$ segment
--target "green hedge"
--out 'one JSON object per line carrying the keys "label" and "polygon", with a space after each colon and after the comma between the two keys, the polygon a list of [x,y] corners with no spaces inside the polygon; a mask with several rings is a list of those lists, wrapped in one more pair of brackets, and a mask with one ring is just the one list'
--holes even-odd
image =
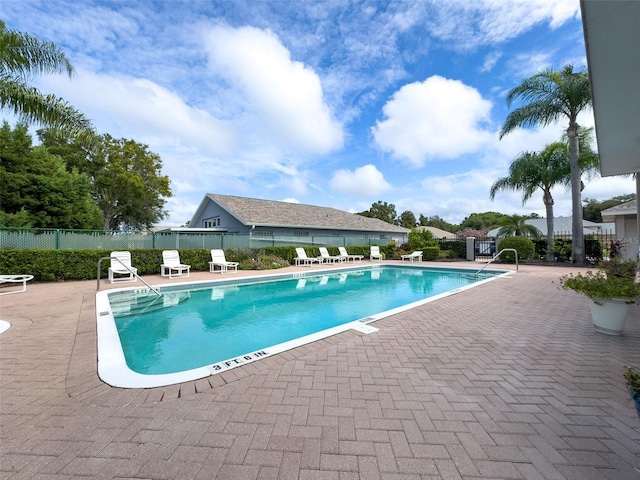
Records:
{"label": "green hedge", "polygon": [[428,261],[432,261],[438,259],[440,255],[440,248],[436,246],[434,247],[427,247],[423,248],[423,260]]}
{"label": "green hedge", "polygon": [[[77,280],[91,280],[96,279],[99,258],[110,256],[111,250],[33,250],[1,249],[0,254],[0,274],[33,274],[36,281]],[[269,269],[287,266],[287,264],[293,264],[296,254],[294,246],[279,246],[256,249],[225,249],[225,258],[229,261],[240,262],[240,269]],[[145,249],[143,250],[131,250],[132,265],[137,268],[140,275],[159,274],[162,261],[162,249]],[[191,265],[191,271],[208,271],[211,258],[210,249],[179,249],[181,263]],[[350,254],[359,254],[369,258],[370,246],[353,246],[346,248]],[[107,258],[101,265],[101,278],[106,278],[110,262]],[[319,247],[305,247],[308,256],[313,257],[319,256]],[[339,252],[337,247],[328,247],[329,254],[336,256]],[[388,247],[381,246],[381,253]],[[284,263],[277,260],[283,259]]]}
{"label": "green hedge", "polygon": [[450,258],[457,258],[466,259],[467,253],[466,240],[440,240],[439,245],[441,250],[446,250],[454,252],[453,256]]}

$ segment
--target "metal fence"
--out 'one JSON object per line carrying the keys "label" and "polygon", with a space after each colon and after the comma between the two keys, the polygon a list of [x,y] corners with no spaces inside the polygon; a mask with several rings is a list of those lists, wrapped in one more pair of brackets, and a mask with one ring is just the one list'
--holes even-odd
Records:
{"label": "metal fence", "polygon": [[305,245],[340,246],[386,244],[389,240],[382,239],[377,236],[349,236],[329,235],[291,236],[254,236],[247,234],[192,232],[133,232],[51,229],[6,229],[0,229],[0,249],[85,250],[127,250],[150,249],[176,249],[257,248],[271,246]]}

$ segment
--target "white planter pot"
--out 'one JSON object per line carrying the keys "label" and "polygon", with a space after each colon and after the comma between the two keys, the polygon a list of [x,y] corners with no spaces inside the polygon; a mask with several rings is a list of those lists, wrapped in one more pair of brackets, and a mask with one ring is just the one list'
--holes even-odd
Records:
{"label": "white planter pot", "polygon": [[590,299],[592,318],[596,331],[606,334],[613,335],[621,335],[630,305],[626,303],[624,298],[613,298],[606,300],[598,300],[599,304]]}

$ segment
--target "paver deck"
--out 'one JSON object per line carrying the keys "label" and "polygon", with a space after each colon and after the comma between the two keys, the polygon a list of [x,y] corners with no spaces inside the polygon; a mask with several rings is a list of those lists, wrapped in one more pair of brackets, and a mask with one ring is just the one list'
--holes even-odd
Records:
{"label": "paver deck", "polygon": [[[623,335],[615,337],[594,332],[586,299],[558,288],[557,277],[573,269],[524,265],[519,273],[375,322],[380,331],[367,335],[352,330],[215,376],[175,386],[150,389],[116,389],[101,382],[96,373],[95,282],[31,283],[26,293],[1,297],[0,318],[13,324],[0,337],[0,479],[340,479],[580,479],[640,480],[640,422],[623,383],[623,365],[640,366],[640,307],[633,306]],[[209,272],[194,272],[188,280],[218,278]],[[158,276],[144,277],[154,285],[169,281]]]}

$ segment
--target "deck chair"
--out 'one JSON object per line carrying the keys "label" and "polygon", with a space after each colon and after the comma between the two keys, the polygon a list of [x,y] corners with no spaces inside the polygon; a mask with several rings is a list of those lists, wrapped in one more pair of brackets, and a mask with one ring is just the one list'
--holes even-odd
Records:
{"label": "deck chair", "polygon": [[298,247],[297,246],[296,251],[297,257],[294,258],[295,264],[296,266],[305,265],[311,266],[314,263],[322,263],[318,258],[312,258],[308,257],[304,248]]}
{"label": "deck chair", "polygon": [[21,289],[18,290],[2,291],[0,295],[5,295],[15,293],[21,293],[27,291],[27,282],[33,279],[35,277],[32,275],[0,275],[0,286],[10,286],[21,285]]}
{"label": "deck chair", "polygon": [[182,264],[180,261],[179,252],[176,250],[166,250],[162,252],[163,262],[161,265],[161,276],[171,278],[184,276],[189,277],[190,271],[190,265]]}
{"label": "deck chair", "polygon": [[370,249],[370,260],[372,261],[376,259],[381,260],[383,259],[382,255],[380,252],[379,246],[371,246]]}
{"label": "deck chair", "polygon": [[209,262],[210,268],[210,272],[215,272],[217,266],[221,274],[227,273],[229,269],[237,271],[239,263],[237,262],[230,262],[226,261],[225,255],[223,249],[211,249],[211,256],[212,260],[213,261]]}
{"label": "deck chair", "polygon": [[136,274],[137,276],[137,269],[131,265],[131,255],[129,251],[114,251],[110,253],[111,261],[108,271],[108,278],[110,283],[127,282],[133,282],[137,281]]}
{"label": "deck chair", "polygon": [[406,260],[413,262],[414,260],[421,261],[422,261],[423,253],[422,251],[415,251],[410,254],[402,255],[401,258],[403,261]]}
{"label": "deck chair", "polygon": [[356,261],[361,261],[364,257],[363,255],[349,254],[346,249],[345,247],[338,247],[339,251],[339,256],[343,258],[343,261],[347,261],[351,260],[355,262]]}
{"label": "deck chair", "polygon": [[320,255],[321,256],[317,257],[320,263],[330,263],[341,262],[344,260],[339,256],[333,256],[329,254],[327,248],[325,247],[319,247]]}

